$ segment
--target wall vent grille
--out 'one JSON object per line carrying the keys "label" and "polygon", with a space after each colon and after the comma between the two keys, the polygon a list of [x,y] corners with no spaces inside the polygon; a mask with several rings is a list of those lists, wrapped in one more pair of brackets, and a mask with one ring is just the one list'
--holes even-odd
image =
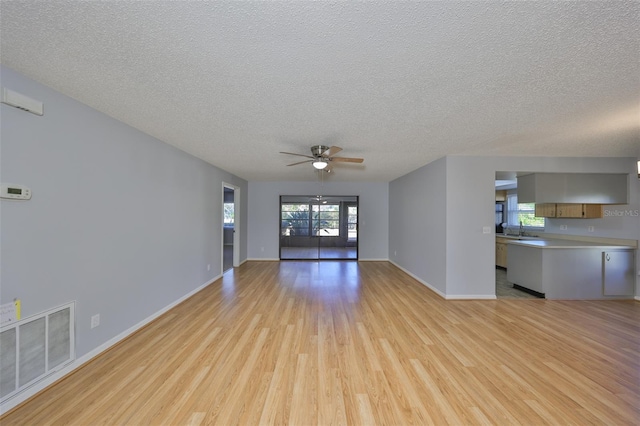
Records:
{"label": "wall vent grille", "polygon": [[75,302],[67,304],[24,319],[2,328],[0,332],[0,403],[9,399],[75,360]]}

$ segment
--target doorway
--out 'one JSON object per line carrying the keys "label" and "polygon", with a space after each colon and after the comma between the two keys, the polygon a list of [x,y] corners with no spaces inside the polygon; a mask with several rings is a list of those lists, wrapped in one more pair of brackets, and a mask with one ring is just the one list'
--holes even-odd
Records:
{"label": "doorway", "polygon": [[223,184],[223,197],[222,204],[223,208],[222,215],[223,220],[222,227],[222,269],[223,273],[239,265],[238,263],[239,253],[238,241],[239,209],[239,188],[228,184]]}
{"label": "doorway", "polygon": [[280,196],[280,260],[358,260],[358,196],[322,196]]}
{"label": "doorway", "polygon": [[[507,269],[508,267],[508,260],[507,248],[508,239],[504,236],[511,232],[518,232],[518,227],[517,222],[522,223],[522,214],[526,214],[532,206],[526,206],[522,209],[523,204],[517,203],[517,179],[518,173],[511,171],[497,171],[495,175],[495,263],[495,290],[496,298],[501,299],[526,298],[535,298],[537,297],[515,287],[513,282],[508,281]],[[531,212],[531,220],[535,220],[533,212]]]}

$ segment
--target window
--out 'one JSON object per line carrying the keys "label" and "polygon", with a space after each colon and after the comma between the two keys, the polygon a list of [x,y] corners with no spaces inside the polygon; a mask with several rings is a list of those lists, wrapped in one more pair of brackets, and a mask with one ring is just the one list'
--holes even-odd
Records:
{"label": "window", "polygon": [[309,216],[309,204],[293,203],[282,203],[281,208],[281,231],[283,236],[309,236],[310,217]]}
{"label": "window", "polygon": [[234,224],[234,203],[232,202],[230,203],[224,203],[224,224]]}
{"label": "window", "polygon": [[322,204],[318,205],[313,205],[313,236],[340,236],[340,231],[339,225],[340,221],[340,204]]}
{"label": "window", "polygon": [[509,227],[519,227],[520,223],[525,227],[538,228],[544,228],[545,224],[545,219],[540,217],[535,217],[535,203],[517,203],[517,194],[507,194],[507,222]]}
{"label": "window", "polygon": [[295,203],[282,203],[281,208],[281,232],[283,236],[340,236],[340,204],[321,204]]}
{"label": "window", "polygon": [[348,218],[347,222],[348,232],[348,240],[357,240],[357,225],[358,221],[357,210],[357,206],[348,206]]}

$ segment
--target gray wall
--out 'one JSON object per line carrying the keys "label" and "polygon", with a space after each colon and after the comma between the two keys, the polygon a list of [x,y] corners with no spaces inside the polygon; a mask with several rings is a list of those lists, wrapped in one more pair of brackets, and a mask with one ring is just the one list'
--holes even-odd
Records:
{"label": "gray wall", "polygon": [[[340,195],[359,196],[359,259],[364,260],[388,260],[388,241],[389,187],[388,183],[324,182],[249,182],[249,224],[248,259],[279,259],[279,195]],[[310,167],[309,173],[313,172]]]}
{"label": "gray wall", "polygon": [[[446,195],[437,195],[435,191],[429,189],[433,184],[429,179],[442,173],[442,159],[431,163],[405,176],[390,183],[390,217],[394,217],[402,207],[396,202],[398,192],[412,191],[416,197],[429,197],[431,203],[446,204],[446,244],[417,244],[410,232],[424,220],[424,212],[410,210],[404,220],[392,226],[390,233],[390,252],[404,245],[414,250],[422,250],[424,259],[442,257],[438,250],[446,250],[446,272],[442,273],[442,266],[438,268],[438,280],[445,276],[447,297],[492,297],[495,293],[494,185],[496,171],[603,173],[630,173],[630,204],[626,206],[609,206],[609,210],[631,210],[640,209],[640,182],[636,177],[636,158],[567,158],[545,157],[482,157],[452,156],[446,158]],[[639,240],[640,236],[640,219],[636,216],[617,216],[590,220],[568,219],[554,219],[550,221],[546,231],[552,233],[559,233],[559,226],[566,223],[569,227],[565,234],[596,236]],[[417,260],[408,261],[401,259],[399,264],[410,272],[432,285],[441,288]],[[437,225],[431,224],[430,229],[441,240]],[[491,234],[482,234],[483,226],[490,226]],[[596,232],[588,233],[588,225],[594,225]],[[635,294],[640,296],[640,282]],[[424,189],[419,190],[421,181]]]}
{"label": "gray wall", "polygon": [[392,261],[444,295],[446,291],[446,260],[447,256],[446,243],[447,210],[446,199],[447,191],[446,158],[441,158],[413,172],[391,182],[389,192],[389,256]]}
{"label": "gray wall", "polygon": [[[28,185],[34,194],[30,201],[1,200],[0,205],[2,258],[0,280],[0,304],[21,298],[23,318],[73,300],[77,301],[76,320],[77,357],[83,355],[221,274],[222,181],[241,187],[242,207],[241,259],[246,259],[247,233],[247,182],[236,177],[3,67],[0,81],[3,86],[44,102],[45,115],[41,117],[1,104],[1,181]],[[90,316],[100,313],[101,326],[90,330]]]}

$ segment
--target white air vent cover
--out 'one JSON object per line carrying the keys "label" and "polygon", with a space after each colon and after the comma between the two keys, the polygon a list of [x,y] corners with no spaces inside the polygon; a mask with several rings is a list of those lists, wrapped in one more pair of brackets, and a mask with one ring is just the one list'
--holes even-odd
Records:
{"label": "white air vent cover", "polygon": [[2,88],[2,95],[1,102],[6,104],[31,113],[41,116],[43,115],[43,103],[11,90],[6,88]]}
{"label": "white air vent cover", "polygon": [[75,359],[75,334],[74,330],[75,318],[75,302],[68,304],[16,322],[0,330],[0,402],[4,402],[50,374],[64,367]]}

